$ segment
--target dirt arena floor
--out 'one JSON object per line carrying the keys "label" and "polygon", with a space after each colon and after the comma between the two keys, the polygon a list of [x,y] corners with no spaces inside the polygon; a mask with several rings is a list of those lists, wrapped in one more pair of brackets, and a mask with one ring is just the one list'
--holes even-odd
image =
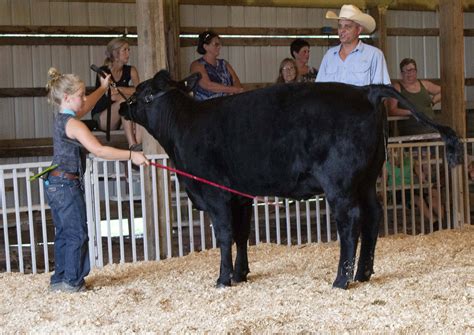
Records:
{"label": "dirt arena floor", "polygon": [[474,226],[465,226],[460,230],[444,231],[422,236],[399,235],[379,239],[376,253],[375,274],[369,283],[352,283],[349,290],[332,289],[331,285],[335,275],[339,249],[337,243],[290,247],[265,244],[250,248],[249,254],[251,273],[247,283],[221,290],[213,288],[218,271],[219,255],[217,249],[163,261],[107,266],[102,269],[95,269],[87,279],[88,292],[72,294],[47,292],[49,274],[30,275],[14,274],[0,274],[0,333],[7,333],[183,333],[310,333],[329,333],[474,334]]}

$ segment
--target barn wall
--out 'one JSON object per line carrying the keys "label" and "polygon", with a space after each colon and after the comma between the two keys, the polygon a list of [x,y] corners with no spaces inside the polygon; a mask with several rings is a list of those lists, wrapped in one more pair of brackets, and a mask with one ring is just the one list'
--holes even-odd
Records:
{"label": "barn wall", "polygon": [[[181,5],[180,10],[181,14],[180,19],[181,26],[192,27],[200,27],[204,29],[215,27],[256,27],[289,28],[310,28],[327,26],[328,22],[324,18],[327,9],[315,8],[299,8],[232,6],[215,6]],[[220,57],[227,59],[235,69],[241,81],[245,83],[274,82],[278,74],[279,64],[283,58],[290,57],[289,47],[274,47],[270,46],[260,47],[251,46],[241,47],[229,47],[223,46]],[[189,70],[190,63],[195,59],[200,57],[193,47],[183,47],[181,51],[181,64],[182,74]],[[311,46],[309,65],[318,68],[327,47]]]}
{"label": "barn wall", "polygon": [[[88,68],[92,64],[102,65],[104,58],[105,47],[101,46],[0,46],[0,72],[2,76],[0,87],[44,87],[47,80],[47,72],[50,66],[54,66],[64,73],[77,73],[85,82],[88,87],[95,84],[95,74]],[[36,0],[0,0],[0,25],[77,26],[136,26],[135,4],[49,2]],[[0,98],[0,114],[2,118],[0,125],[0,139],[51,137],[52,107],[47,103],[46,98],[25,98]],[[137,48],[132,45],[130,63],[137,64]]]}
{"label": "barn wall", "polygon": [[[0,87],[43,87],[47,79],[47,69],[53,65],[63,72],[73,72],[79,74],[85,81],[88,86],[94,84],[94,73],[88,69],[90,64],[102,64],[105,48],[101,46],[0,46],[0,72],[2,76]],[[1,0],[0,5],[0,25],[21,25],[132,26],[136,25],[135,4],[113,3],[50,2],[37,0]],[[323,19],[327,9],[266,7],[180,5],[180,20],[182,26],[207,28],[216,27],[248,27],[313,28],[336,24]],[[51,136],[52,109],[46,102],[46,98],[0,98],[0,114],[2,118],[0,125],[0,139],[43,137]],[[289,47],[224,46],[220,55],[230,62],[243,83],[273,82],[276,78],[279,62],[284,58],[289,56]],[[439,78],[439,37],[388,37],[386,57],[391,78],[399,78],[398,63],[403,57],[411,57],[417,60],[420,71],[420,77]],[[387,11],[387,27],[438,28],[438,14],[434,12],[402,11]],[[474,77],[474,65],[470,56],[474,50],[474,37],[465,37],[466,77]],[[188,72],[190,63],[199,56],[193,47],[182,47],[180,62],[183,75]],[[311,46],[310,65],[318,67],[327,47]],[[465,28],[474,28],[474,13],[468,12],[465,16]],[[137,64],[137,48],[132,45],[130,64]],[[474,87],[466,87],[467,100],[474,100]]]}

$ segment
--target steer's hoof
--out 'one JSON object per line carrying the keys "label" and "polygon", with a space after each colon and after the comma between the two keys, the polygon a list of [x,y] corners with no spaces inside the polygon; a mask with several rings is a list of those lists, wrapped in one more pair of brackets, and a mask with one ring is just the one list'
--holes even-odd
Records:
{"label": "steer's hoof", "polygon": [[373,272],[374,271],[368,270],[367,270],[363,272],[361,271],[356,273],[355,280],[356,281],[362,282],[369,281]]}
{"label": "steer's hoof", "polygon": [[231,281],[232,285],[237,284],[244,282],[247,282],[247,278],[246,276],[244,277],[235,277],[235,278],[233,277]]}
{"label": "steer's hoof", "polygon": [[347,289],[349,285],[349,280],[346,278],[336,278],[336,279],[333,283],[333,288]]}
{"label": "steer's hoof", "polygon": [[234,273],[231,280],[232,284],[242,283],[243,282],[247,282],[247,275],[249,272],[248,270],[247,272],[240,274]]}
{"label": "steer's hoof", "polygon": [[229,287],[231,286],[231,282],[230,280],[225,282],[221,282],[219,279],[216,283],[216,288],[220,289],[224,288]]}

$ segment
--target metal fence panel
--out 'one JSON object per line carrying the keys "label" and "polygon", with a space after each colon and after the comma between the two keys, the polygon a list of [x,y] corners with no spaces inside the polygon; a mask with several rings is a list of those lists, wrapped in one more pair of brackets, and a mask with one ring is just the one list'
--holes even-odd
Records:
{"label": "metal fence panel", "polygon": [[[217,244],[209,217],[202,212],[195,209],[173,173],[164,172],[162,181],[163,189],[152,188],[153,207],[148,209],[144,200],[145,194],[144,168],[134,172],[130,162],[111,161],[89,158],[84,179],[89,235],[89,247],[92,266],[101,267],[106,264],[119,263],[183,256],[189,253],[210,248],[216,248]],[[464,146],[465,164],[452,170],[447,167],[443,142],[431,142],[389,143],[388,148],[390,167],[383,168],[378,184],[379,197],[383,206],[383,221],[381,225],[380,235],[429,233],[441,229],[450,229],[465,223],[470,224],[470,189],[474,175],[474,139],[467,139]],[[28,178],[48,167],[48,161],[10,165],[0,165],[0,206],[3,234],[0,234],[0,272],[50,272],[49,262],[53,259],[54,231],[50,211],[44,196],[44,188],[41,179],[29,183]],[[323,194],[304,201],[298,201],[273,197],[264,197],[262,201],[254,200],[250,244],[271,243],[297,245],[314,241],[318,243],[338,240],[335,222],[330,213],[329,205]],[[159,227],[157,199],[159,194],[163,194],[166,203],[164,228]],[[409,168],[410,177],[405,181],[405,171],[401,169],[401,184],[397,184],[395,178],[388,179],[404,162]],[[149,157],[166,165],[170,164],[166,155],[157,155]],[[152,231],[147,230],[144,218],[146,214],[152,217]],[[426,207],[422,209],[416,202],[416,197],[425,199]],[[152,184],[156,184],[158,176],[153,168],[151,174]],[[160,239],[166,243],[164,255],[160,255]],[[152,241],[156,254],[149,254],[148,241]],[[437,216],[435,211],[442,208],[444,214]],[[423,173],[427,179],[419,178]]]}

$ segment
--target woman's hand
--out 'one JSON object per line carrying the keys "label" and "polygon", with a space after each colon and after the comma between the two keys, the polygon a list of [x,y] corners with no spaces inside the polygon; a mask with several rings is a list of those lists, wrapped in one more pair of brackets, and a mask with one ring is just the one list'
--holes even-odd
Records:
{"label": "woman's hand", "polygon": [[134,151],[130,151],[130,156],[133,164],[138,165],[136,166],[144,165],[149,166],[150,163],[149,162],[145,155],[141,152]]}
{"label": "woman's hand", "polygon": [[110,81],[111,75],[112,74],[107,74],[105,77],[99,76],[100,82],[100,87],[106,90],[109,88]]}
{"label": "woman's hand", "polygon": [[233,90],[232,94],[238,94],[244,92],[244,88],[242,87],[233,86],[233,88],[232,86]]}

